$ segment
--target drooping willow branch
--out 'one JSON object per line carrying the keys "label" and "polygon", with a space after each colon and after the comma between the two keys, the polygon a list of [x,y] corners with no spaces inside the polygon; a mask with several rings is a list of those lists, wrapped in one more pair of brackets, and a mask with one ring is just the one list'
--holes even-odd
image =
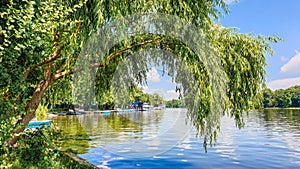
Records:
{"label": "drooping willow branch", "polygon": [[[132,49],[145,46],[149,44],[159,44],[166,38],[162,37],[159,37],[159,39],[153,39],[144,41],[140,43],[128,46],[121,49],[116,52],[109,55],[104,61],[104,62],[97,63],[91,64],[88,67],[88,68],[92,68],[103,67],[110,63],[109,62],[113,60],[117,57],[121,55],[127,51],[131,49]],[[54,73],[52,80],[55,81],[67,75],[70,75],[75,73],[78,72],[82,71],[85,68],[76,68],[78,69],[73,69],[65,71],[57,71],[55,75]]]}

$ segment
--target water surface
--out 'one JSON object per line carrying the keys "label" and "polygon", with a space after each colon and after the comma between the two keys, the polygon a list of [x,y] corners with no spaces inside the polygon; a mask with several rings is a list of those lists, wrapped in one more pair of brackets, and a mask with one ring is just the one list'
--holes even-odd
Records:
{"label": "water surface", "polygon": [[217,142],[215,146],[207,148],[207,154],[203,146],[203,140],[196,137],[196,131],[186,123],[184,114],[178,109],[168,109],[165,111],[156,111],[115,114],[106,115],[98,114],[91,114],[72,116],[58,116],[54,118],[55,125],[62,129],[65,139],[62,143],[63,148],[70,148],[77,151],[80,157],[84,158],[100,168],[190,168],[282,168],[300,168],[300,110],[284,110],[276,109],[259,112],[252,112],[247,116],[244,117],[245,124],[244,128],[240,129],[236,128],[233,120],[227,117],[221,118],[221,130],[217,138]]}

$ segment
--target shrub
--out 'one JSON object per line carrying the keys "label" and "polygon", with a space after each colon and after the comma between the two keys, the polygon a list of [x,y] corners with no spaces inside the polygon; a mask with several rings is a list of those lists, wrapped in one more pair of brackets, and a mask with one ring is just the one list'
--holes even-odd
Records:
{"label": "shrub", "polygon": [[52,128],[42,128],[35,130],[28,130],[24,132],[20,135],[20,139],[16,145],[12,146],[5,146],[5,148],[2,148],[0,158],[1,162],[0,164],[0,168],[27,169],[41,169],[39,168],[48,169],[70,169],[68,168],[77,169],[91,169],[95,167],[85,164],[79,163],[68,156],[64,152],[60,150],[58,144],[60,137],[60,132],[59,132]]}

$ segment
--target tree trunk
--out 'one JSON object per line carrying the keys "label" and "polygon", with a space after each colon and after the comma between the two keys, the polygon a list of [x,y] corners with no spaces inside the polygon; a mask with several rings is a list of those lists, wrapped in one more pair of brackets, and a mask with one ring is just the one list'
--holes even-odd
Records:
{"label": "tree trunk", "polygon": [[34,93],[31,100],[26,104],[26,114],[21,116],[23,117],[21,119],[17,121],[17,125],[21,125],[21,127],[16,129],[14,132],[14,135],[12,139],[7,142],[9,145],[13,145],[14,144],[18,141],[19,137],[19,133],[23,132],[25,130],[26,126],[29,122],[31,120],[35,117],[35,112],[45,92],[50,85],[50,81],[48,80],[42,80],[39,84]]}

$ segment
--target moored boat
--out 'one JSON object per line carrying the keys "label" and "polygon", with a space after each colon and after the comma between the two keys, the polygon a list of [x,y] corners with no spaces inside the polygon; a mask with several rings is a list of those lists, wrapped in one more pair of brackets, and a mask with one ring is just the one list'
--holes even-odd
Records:
{"label": "moored boat", "polygon": [[52,120],[45,120],[43,121],[30,121],[28,124],[27,128],[29,129],[33,129],[46,127],[47,128],[51,126],[52,122]]}

